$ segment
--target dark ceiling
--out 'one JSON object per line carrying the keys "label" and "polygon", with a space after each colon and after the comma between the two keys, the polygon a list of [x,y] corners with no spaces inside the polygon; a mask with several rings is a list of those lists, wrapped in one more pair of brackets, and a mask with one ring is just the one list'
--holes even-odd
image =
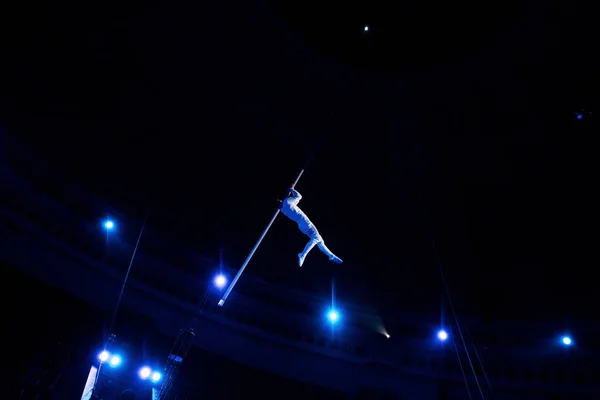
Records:
{"label": "dark ceiling", "polygon": [[[573,297],[587,281],[584,267],[566,286],[561,267],[569,261],[581,266],[590,251],[586,220],[592,215],[594,155],[590,134],[591,118],[575,122],[573,111],[594,108],[596,88],[592,14],[578,4],[555,1],[465,3],[385,2],[352,3],[282,2],[187,3],[183,2],[105,2],[97,4],[63,1],[10,9],[2,4],[1,123],[52,165],[131,216],[160,202],[152,220],[155,228],[213,255],[225,245],[232,264],[239,263],[268,219],[274,200],[291,181],[317,137],[328,138],[302,184],[307,210],[317,221],[331,244],[345,253],[348,269],[335,272],[321,264],[302,277],[288,263],[304,240],[292,227],[264,246],[252,271],[266,279],[311,291],[328,285],[333,275],[341,282],[337,290],[356,301],[373,301],[390,308],[438,310],[440,286],[425,217],[428,213],[440,254],[468,312],[483,313],[502,308],[507,315],[523,312],[531,317],[546,304],[561,305],[560,297],[570,297],[572,304],[590,303]],[[380,300],[395,292],[394,302]]]}

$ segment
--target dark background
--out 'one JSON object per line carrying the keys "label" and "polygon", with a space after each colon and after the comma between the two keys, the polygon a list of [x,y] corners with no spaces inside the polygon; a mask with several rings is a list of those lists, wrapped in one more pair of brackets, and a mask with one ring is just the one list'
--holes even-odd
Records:
{"label": "dark background", "polygon": [[596,300],[593,281],[597,214],[593,113],[578,121],[573,112],[594,110],[597,87],[591,10],[574,2],[465,3],[369,2],[289,5],[285,2],[188,3],[184,2],[43,2],[30,7],[2,6],[1,121],[8,132],[30,145],[39,157],[139,223],[150,208],[149,226],[216,258],[222,248],[226,264],[240,265],[275,210],[275,202],[290,185],[317,141],[324,140],[297,188],[304,196],[301,206],[318,227],[330,248],[346,262],[340,266],[332,266],[314,249],[302,270],[296,266],[296,256],[307,239],[285,218],[278,219],[246,272],[267,280],[321,294],[329,292],[334,278],[338,295],[345,300],[392,310],[438,313],[442,294],[438,265],[442,265],[460,313],[499,319],[565,319],[586,317]]}

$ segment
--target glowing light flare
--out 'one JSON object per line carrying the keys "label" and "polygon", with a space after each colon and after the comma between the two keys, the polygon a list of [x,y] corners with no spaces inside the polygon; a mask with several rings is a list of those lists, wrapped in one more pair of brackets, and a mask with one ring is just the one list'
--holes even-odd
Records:
{"label": "glowing light flare", "polygon": [[331,309],[333,310],[328,311],[327,315],[327,319],[328,319],[330,323],[334,324],[339,321],[339,313],[335,310]]}
{"label": "glowing light flare", "polygon": [[149,378],[152,372],[150,368],[148,367],[142,367],[139,371],[138,375],[139,375],[140,378],[144,380]]}
{"label": "glowing light flare", "polygon": [[109,359],[110,355],[111,354],[107,351],[105,350],[98,354],[98,360],[101,362],[105,362]]}
{"label": "glowing light flare", "polygon": [[116,355],[115,355],[111,357],[109,363],[112,367],[116,367],[120,365],[122,361],[120,356]]}
{"label": "glowing light flare", "polygon": [[439,330],[437,334],[437,336],[440,341],[444,341],[447,340],[448,336],[447,332],[444,330]]}
{"label": "glowing light flare", "polygon": [[562,337],[561,341],[565,346],[569,346],[572,345],[572,340],[569,336],[566,336]]}
{"label": "glowing light flare", "polygon": [[151,380],[154,382],[159,382],[162,377],[162,375],[158,372],[153,372],[151,376]]}
{"label": "glowing light flare", "polygon": [[106,220],[103,225],[106,230],[111,230],[113,229],[115,225],[113,221],[111,220]]}
{"label": "glowing light flare", "polygon": [[220,274],[214,278],[213,282],[216,287],[220,289],[222,288],[226,285],[227,281],[226,277],[224,275]]}

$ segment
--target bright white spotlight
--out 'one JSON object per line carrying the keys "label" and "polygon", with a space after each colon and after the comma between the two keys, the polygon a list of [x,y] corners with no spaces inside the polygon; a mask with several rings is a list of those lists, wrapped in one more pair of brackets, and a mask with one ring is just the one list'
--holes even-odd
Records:
{"label": "bright white spotlight", "polygon": [[139,377],[144,380],[149,378],[151,374],[151,369],[148,367],[142,367],[139,371]]}
{"label": "bright white spotlight", "polygon": [[572,339],[570,337],[566,336],[565,335],[562,339],[562,343],[567,346],[571,345],[572,343]]}
{"label": "bright white spotlight", "polygon": [[330,322],[330,323],[334,324],[335,323],[339,320],[339,315],[337,311],[335,310],[331,310],[327,313],[327,317]]}
{"label": "bright white spotlight", "polygon": [[110,354],[108,351],[104,350],[98,356],[99,361],[101,362],[105,362],[109,359],[110,355]]}
{"label": "bright white spotlight", "polygon": [[114,227],[114,222],[110,220],[106,220],[104,223],[104,228],[108,230],[112,230]]}
{"label": "bright white spotlight", "polygon": [[158,372],[154,372],[153,374],[152,372],[151,380],[154,382],[158,382],[161,378],[162,377],[160,373]]}
{"label": "bright white spotlight", "polygon": [[112,367],[116,367],[120,365],[122,360],[121,361],[121,357],[117,355],[111,357],[109,363]]}
{"label": "bright white spotlight", "polygon": [[389,339],[390,337],[390,335],[386,333],[385,332],[384,336]]}
{"label": "bright white spotlight", "polygon": [[369,29],[369,27],[367,26],[366,27],[365,25],[364,30],[366,33]]}
{"label": "bright white spotlight", "polygon": [[227,282],[227,280],[224,275],[220,274],[214,278],[214,285],[219,289],[224,287]]}
{"label": "bright white spotlight", "polygon": [[448,335],[446,331],[444,330],[440,330],[439,332],[438,330],[437,336],[439,340],[444,341],[448,338]]}

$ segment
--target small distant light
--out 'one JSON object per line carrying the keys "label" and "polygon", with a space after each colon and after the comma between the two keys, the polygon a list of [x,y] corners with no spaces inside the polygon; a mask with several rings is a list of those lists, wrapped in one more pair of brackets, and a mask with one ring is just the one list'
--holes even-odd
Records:
{"label": "small distant light", "polygon": [[106,220],[108,221],[105,221],[104,225],[105,229],[110,230],[114,228],[114,222],[110,220]]}
{"label": "small distant light", "polygon": [[440,330],[437,335],[437,336],[439,340],[444,341],[448,338],[448,335],[446,331],[444,330]]}
{"label": "small distant light", "polygon": [[367,26],[365,26],[364,29],[365,32],[369,31],[369,27]]}
{"label": "small distant light", "polygon": [[99,361],[104,362],[105,362],[109,359],[110,355],[108,351],[104,350],[106,351],[102,351],[98,356]]}
{"label": "small distant light", "polygon": [[115,367],[121,364],[121,357],[116,355],[111,358],[109,363],[110,363],[111,366]]}
{"label": "small distant light", "polygon": [[154,372],[153,374],[152,372],[151,380],[154,382],[158,382],[161,378],[162,377],[160,373],[158,372]]}
{"label": "small distant light", "polygon": [[385,334],[384,333],[385,337],[389,339],[390,337],[390,335],[386,333]]}
{"label": "small distant light", "polygon": [[570,337],[566,336],[562,338],[562,342],[563,344],[568,346],[572,344],[572,339]]}

